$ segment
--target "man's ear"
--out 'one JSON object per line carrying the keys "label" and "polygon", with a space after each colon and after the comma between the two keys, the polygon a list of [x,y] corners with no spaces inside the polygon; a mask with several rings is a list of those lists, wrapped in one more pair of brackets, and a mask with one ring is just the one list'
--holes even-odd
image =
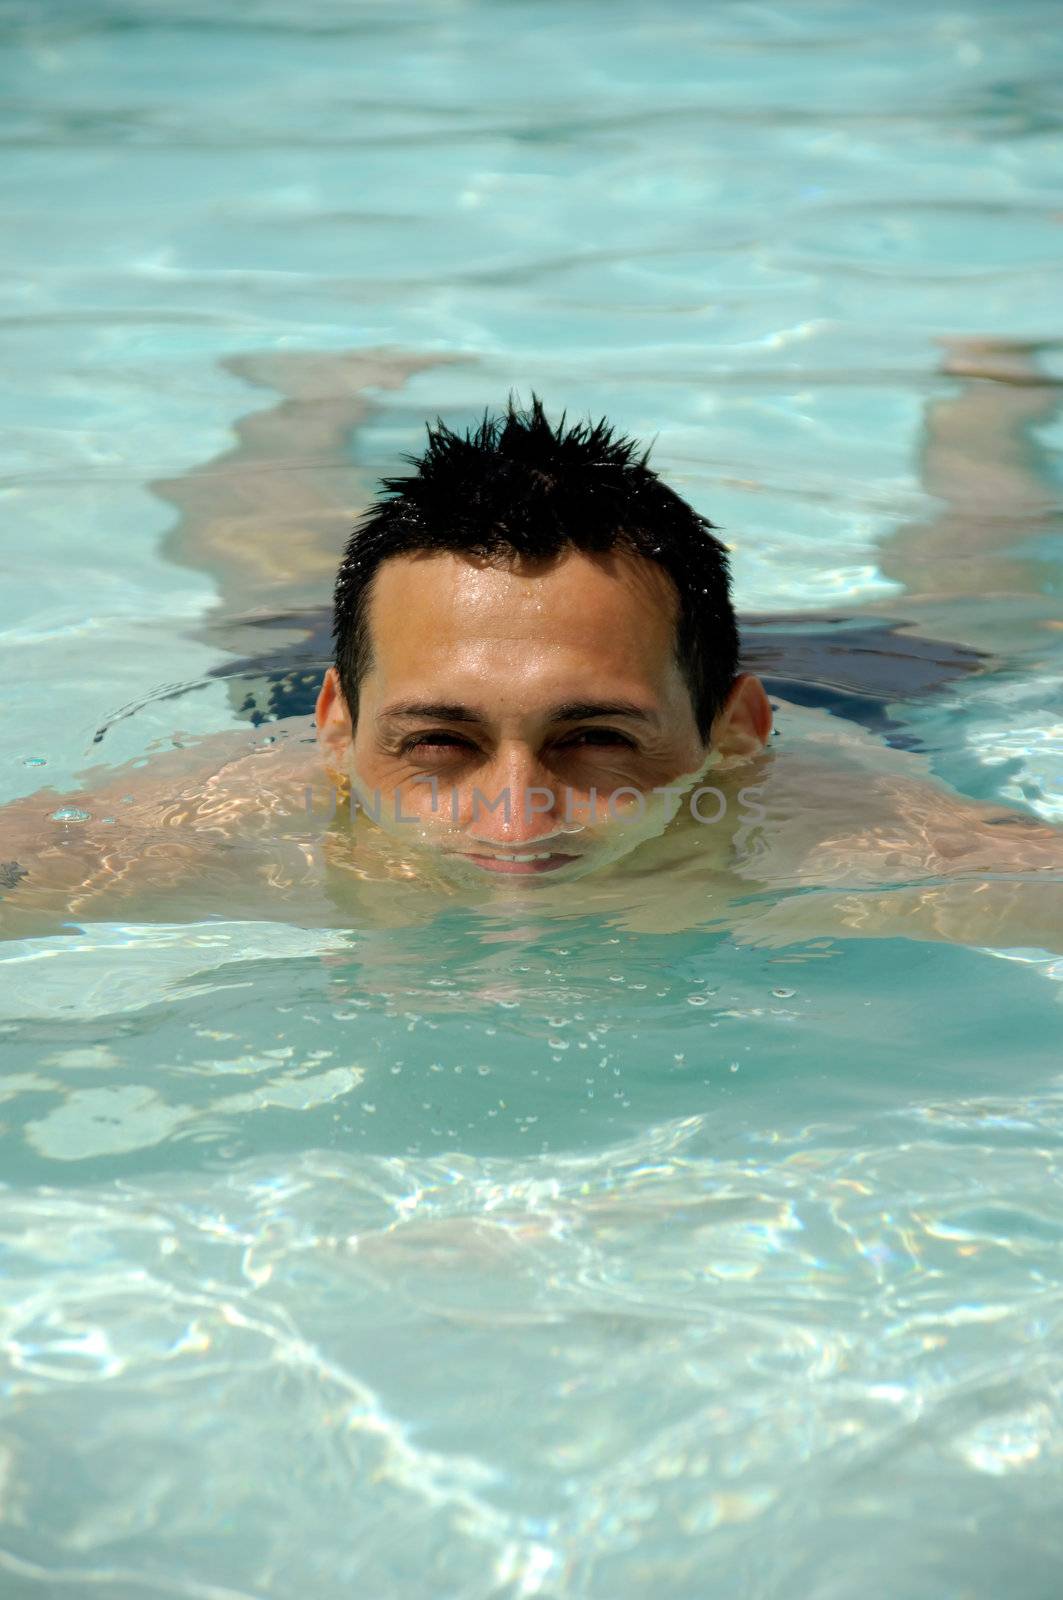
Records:
{"label": "man's ear", "polygon": [[319,744],[327,764],[343,772],[347,770],[349,754],[353,736],[352,721],[336,667],[332,666],[327,670],[316,701],[315,716]]}
{"label": "man's ear", "polygon": [[740,674],[732,686],[725,703],[713,721],[710,738],[712,748],[725,757],[748,757],[754,755],[766,745],[772,731],[773,719],[771,706],[761,680],[752,674]]}

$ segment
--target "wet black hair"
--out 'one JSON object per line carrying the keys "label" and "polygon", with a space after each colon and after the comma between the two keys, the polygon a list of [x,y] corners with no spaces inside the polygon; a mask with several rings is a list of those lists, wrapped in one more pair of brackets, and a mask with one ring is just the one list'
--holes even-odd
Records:
{"label": "wet black hair", "polygon": [[677,594],[676,658],[689,686],[698,728],[705,740],[735,678],[739,648],[726,549],[712,531],[715,526],[659,479],[633,440],[616,436],[608,422],[549,425],[539,398],[533,394],[531,410],[518,409],[511,397],[505,414],[460,435],[438,419],[422,457],[403,457],[415,468],[410,475],[383,479],[381,496],[367,511],[349,540],[337,577],[334,598],[335,655],[341,686],[353,719],[357,717],[358,687],[371,662],[368,609],[374,575],[383,562],[396,556],[441,552],[534,561],[548,560],[572,549],[591,554],[619,551],[637,554],[654,562],[670,576]]}

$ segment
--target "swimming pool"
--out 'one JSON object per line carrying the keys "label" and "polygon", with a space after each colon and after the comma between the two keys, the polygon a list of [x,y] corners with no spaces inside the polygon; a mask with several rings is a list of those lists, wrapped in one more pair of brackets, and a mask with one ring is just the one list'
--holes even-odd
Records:
{"label": "swimming pool", "polygon": [[[753,945],[712,926],[655,934],[580,904],[553,918],[511,903],[396,911],[392,926],[202,918],[96,923],[0,945],[4,1273],[0,1592],[7,1595],[641,1597],[1055,1596],[1062,1566],[1060,960],[1049,951],[841,938]],[[782,750],[856,731],[876,762],[904,754],[966,793],[1061,818],[1060,418],[1031,418],[1013,528],[980,556],[920,566],[921,534],[941,513],[919,459],[936,404],[958,398],[933,340],[952,333],[1059,339],[1061,45],[1053,6],[665,5],[257,0],[222,11],[194,0],[5,6],[8,421],[0,799],[232,728],[267,739],[277,709],[305,716],[328,584],[314,547],[287,566],[224,559],[204,543],[211,512],[299,508],[302,487],[341,501],[417,448],[426,415],[471,422],[515,387],[655,440],[654,462],[733,542],[740,610],[787,617],[785,660],[772,660]],[[909,624],[944,670],[915,667]]]}

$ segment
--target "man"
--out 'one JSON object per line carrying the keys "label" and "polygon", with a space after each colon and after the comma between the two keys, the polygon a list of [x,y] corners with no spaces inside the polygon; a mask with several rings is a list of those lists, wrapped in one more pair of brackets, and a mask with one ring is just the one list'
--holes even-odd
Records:
{"label": "man", "polygon": [[165,757],[89,798],[34,797],[7,810],[0,835],[5,932],[27,932],[88,916],[147,916],[265,915],[305,923],[430,914],[440,896],[523,905],[528,894],[549,914],[601,910],[636,928],[675,928],[708,921],[733,927],[739,937],[780,941],[821,934],[887,934],[1059,947],[1060,835],[1020,815],[951,797],[901,757],[884,773],[877,743],[852,739],[829,751],[768,751],[772,710],[760,679],[740,669],[725,550],[711,528],[604,424],[551,427],[538,401],[462,437],[439,425],[414,473],[392,481],[349,542],[335,589],[336,656],[317,699],[319,769],[293,734],[236,755],[231,736]]}

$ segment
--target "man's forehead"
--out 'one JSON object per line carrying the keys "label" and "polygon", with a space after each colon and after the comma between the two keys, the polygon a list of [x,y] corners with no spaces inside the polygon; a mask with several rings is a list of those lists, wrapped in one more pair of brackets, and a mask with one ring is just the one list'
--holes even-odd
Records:
{"label": "man's forehead", "polygon": [[559,722],[626,715],[635,727],[651,730],[691,723],[690,691],[676,652],[677,595],[668,575],[657,564],[626,553],[601,556],[572,552],[549,562],[495,562],[445,553],[393,558],[379,567],[369,613],[369,656],[362,681],[363,725],[402,727],[401,708],[448,707],[461,713],[442,720],[545,719]]}
{"label": "man's forehead", "polygon": [[557,629],[574,637],[618,627],[648,629],[666,639],[673,638],[677,605],[675,589],[668,575],[654,563],[623,549],[592,554],[570,549],[548,560],[510,559],[444,552],[426,552],[390,558],[380,566],[374,580],[369,609],[370,632],[383,643],[388,635],[456,633],[469,638],[522,624],[543,636]]}

